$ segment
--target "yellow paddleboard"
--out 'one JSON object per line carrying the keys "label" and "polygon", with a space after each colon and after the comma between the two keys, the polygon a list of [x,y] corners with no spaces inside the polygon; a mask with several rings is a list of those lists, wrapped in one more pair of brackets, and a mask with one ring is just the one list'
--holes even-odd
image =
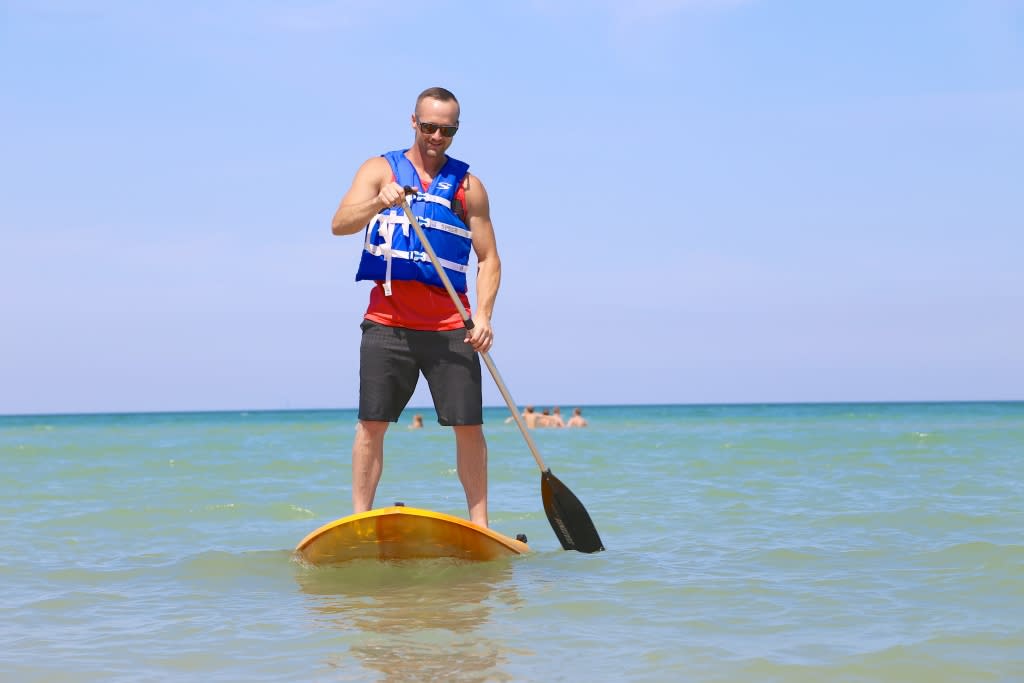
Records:
{"label": "yellow paddleboard", "polygon": [[443,513],[402,506],[393,506],[347,516],[318,528],[303,539],[296,548],[296,552],[305,562],[316,565],[338,563],[356,559],[393,560],[448,558],[473,561],[484,561],[530,552],[526,543],[476,525],[467,520]]}

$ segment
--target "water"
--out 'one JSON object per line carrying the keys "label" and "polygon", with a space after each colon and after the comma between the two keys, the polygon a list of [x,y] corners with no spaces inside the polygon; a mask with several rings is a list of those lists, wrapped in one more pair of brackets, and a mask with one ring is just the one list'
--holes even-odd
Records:
{"label": "water", "polygon": [[[488,409],[492,526],[506,534],[527,533],[534,554],[479,566],[438,562],[317,569],[296,564],[290,551],[311,529],[349,512],[348,454],[355,418],[351,411],[0,417],[0,586],[0,679],[5,681],[178,680],[231,681],[479,681],[1024,681],[1024,403],[593,407],[583,410],[592,426],[581,430],[539,430],[534,434],[548,466],[582,499],[609,550],[592,556],[561,551],[540,506],[539,472],[517,430],[498,409]],[[465,516],[463,495],[455,473],[452,436],[428,418],[425,430],[391,429],[378,504],[405,503]]]}

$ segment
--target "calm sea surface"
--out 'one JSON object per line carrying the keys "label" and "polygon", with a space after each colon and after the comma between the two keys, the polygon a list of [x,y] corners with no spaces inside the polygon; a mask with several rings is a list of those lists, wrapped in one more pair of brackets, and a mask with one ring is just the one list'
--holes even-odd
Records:
{"label": "calm sea surface", "polygon": [[[0,679],[7,681],[362,681],[449,680],[462,681],[1024,681],[1024,403],[593,407],[584,409],[590,428],[534,432],[546,464],[583,500],[609,550],[592,556],[562,552],[541,508],[539,472],[514,424],[504,424],[504,410],[488,409],[492,527],[507,534],[526,533],[535,552],[514,560],[474,565],[443,563],[306,568],[293,560],[292,549],[310,530],[349,512],[349,448],[356,416],[350,411],[0,417]],[[465,516],[464,498],[454,470],[453,438],[427,412],[427,428],[416,433],[399,424],[387,436],[385,472],[376,503],[404,503]]]}

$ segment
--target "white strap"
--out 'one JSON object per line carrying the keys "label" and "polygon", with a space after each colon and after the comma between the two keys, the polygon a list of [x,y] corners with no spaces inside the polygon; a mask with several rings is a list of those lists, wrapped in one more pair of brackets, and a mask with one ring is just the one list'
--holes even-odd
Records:
{"label": "white strap", "polygon": [[[419,217],[419,221],[422,227],[442,231],[462,237],[466,239],[472,239],[472,231],[435,220],[422,217]],[[404,215],[398,216],[389,215],[383,216],[378,215],[378,219],[383,218],[390,223],[403,225],[403,233],[408,236],[410,228],[408,220]]]}
{"label": "white strap", "polygon": [[382,227],[382,230],[386,232],[384,248],[383,249],[386,266],[385,279],[383,285],[385,296],[390,297],[392,294],[391,280],[393,251],[391,247],[393,231],[393,226],[390,225]]}
{"label": "white strap", "polygon": [[377,232],[384,238],[384,243],[379,246],[379,255],[383,256],[386,264],[385,277],[383,285],[385,296],[392,296],[391,280],[392,266],[392,243],[394,228],[393,222],[385,220],[380,222],[380,226]]}
{"label": "white strap", "polygon": [[[429,256],[426,252],[420,251],[409,251],[392,249],[389,245],[366,245],[366,251],[376,256],[384,256],[388,261],[388,268],[390,268],[390,258],[398,258],[413,261],[426,262],[430,261]],[[445,269],[457,272],[464,273],[468,272],[469,266],[447,260],[439,257],[438,260]],[[388,271],[388,279],[390,279],[390,270]]]}
{"label": "white strap", "polygon": [[470,230],[460,228],[456,226],[431,219],[420,219],[421,225],[432,229],[446,232],[468,239],[472,240],[472,234]]}
{"label": "white strap", "polygon": [[414,201],[416,200],[436,203],[444,206],[449,209],[451,209],[451,201],[440,196],[420,192],[414,197]]}

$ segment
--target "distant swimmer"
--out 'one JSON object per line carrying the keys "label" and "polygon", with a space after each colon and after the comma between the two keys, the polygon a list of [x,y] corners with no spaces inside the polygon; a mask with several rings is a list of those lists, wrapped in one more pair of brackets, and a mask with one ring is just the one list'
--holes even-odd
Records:
{"label": "distant swimmer", "polygon": [[[548,409],[543,409],[541,415],[537,416],[536,428],[560,428],[565,426],[560,414]],[[556,407],[554,411],[559,411]]]}
{"label": "distant swimmer", "polygon": [[557,428],[564,428],[566,425],[561,415],[559,406],[552,407],[552,413],[549,417],[547,426]]}
{"label": "distant swimmer", "polygon": [[410,425],[409,425],[408,429],[420,429],[424,427],[423,418],[421,414],[415,414]]}
{"label": "distant swimmer", "polygon": [[522,417],[527,427],[534,430],[538,425],[538,421],[540,420],[541,416],[535,412],[534,408],[531,404],[525,407]]}
{"label": "distant swimmer", "polygon": [[570,428],[575,427],[586,427],[589,423],[582,417],[580,407],[575,407],[573,413],[566,426]]}
{"label": "distant swimmer", "polygon": [[[542,413],[537,413],[533,405],[529,405],[525,407],[521,416],[527,428],[532,429],[552,427],[563,427],[565,425],[558,408],[554,408],[554,415],[547,409],[543,409]],[[514,417],[511,416],[505,420],[506,423],[514,421]]]}

